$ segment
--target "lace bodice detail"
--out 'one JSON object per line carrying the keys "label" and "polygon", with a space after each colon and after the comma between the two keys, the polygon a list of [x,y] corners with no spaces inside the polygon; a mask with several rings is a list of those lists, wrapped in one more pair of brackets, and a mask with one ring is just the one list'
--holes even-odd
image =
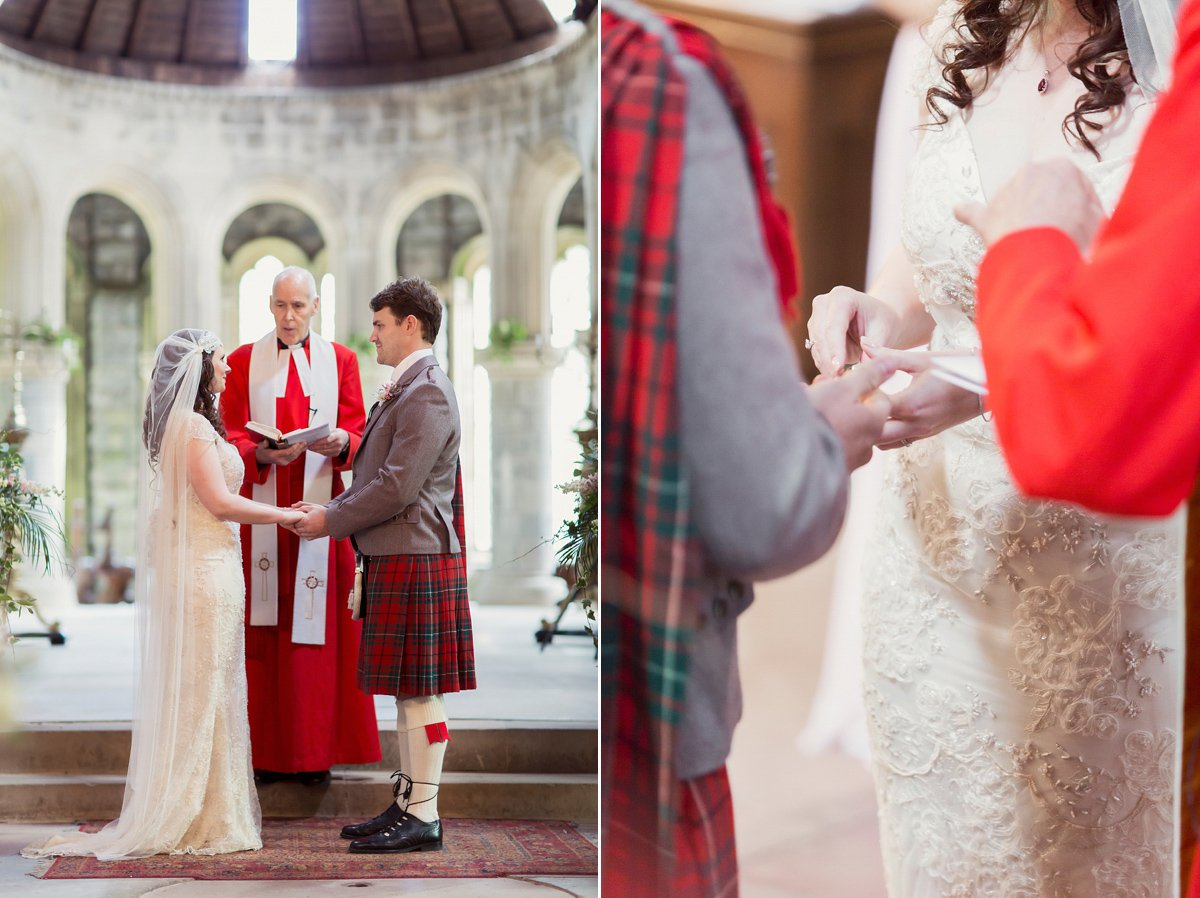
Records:
{"label": "lace bodice detail", "polygon": [[193,413],[188,424],[188,439],[214,442],[218,450],[227,488],[235,494],[240,490],[244,477],[244,465],[236,448],[222,439],[209,420],[197,413]]}
{"label": "lace bodice detail", "polygon": [[[991,424],[980,417],[889,456],[876,540],[865,567],[864,685],[880,809],[881,833],[890,898],[1169,898],[1175,894],[1175,784],[1179,749],[1182,528],[1179,517],[1166,522],[1098,517],[1076,507],[1024,498],[1012,483]],[[932,349],[978,349],[974,320],[975,274],[984,249],[977,235],[952,216],[955,204],[986,198],[965,118],[955,110],[945,125],[924,131],[906,182],[902,234],[921,300],[936,321]],[[1073,154],[1110,209],[1128,175],[1129,156],[1099,161]],[[914,91],[921,97],[941,72],[931,56],[919,71]],[[957,4],[946,4],[932,30],[944,34]]]}
{"label": "lace bodice detail", "polygon": [[[916,282],[921,300],[937,323],[932,349],[979,349],[978,335],[973,326],[975,306],[975,276],[985,248],[977,232],[953,218],[955,205],[970,201],[986,202],[979,166],[963,112],[943,103],[950,113],[947,123],[924,128],[906,180],[901,236],[905,250],[916,271]],[[1098,161],[1090,153],[1072,144],[1064,146],[1064,151],[1089,177],[1106,208],[1111,211],[1123,187],[1133,158],[1130,153]],[[931,48],[918,66],[911,94],[923,103],[928,89],[941,82],[941,68]],[[929,28],[931,44],[936,48],[952,37],[951,22],[961,3],[952,0],[942,6]]]}
{"label": "lace bodice detail", "polygon": [[[231,493],[239,493],[244,477],[244,465],[236,448],[221,437],[210,422],[200,414],[193,414],[188,424],[188,439],[213,443],[218,454],[226,486]],[[200,539],[214,539],[222,543],[227,543],[230,535],[240,543],[240,529],[238,525],[215,518],[203,505],[189,483],[188,488],[187,512],[189,516],[189,532],[192,537]]]}

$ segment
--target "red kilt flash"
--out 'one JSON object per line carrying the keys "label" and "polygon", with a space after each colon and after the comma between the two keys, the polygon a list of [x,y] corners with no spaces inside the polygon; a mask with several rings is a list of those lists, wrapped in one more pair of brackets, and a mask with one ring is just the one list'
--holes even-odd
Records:
{"label": "red kilt flash", "polygon": [[472,632],[467,591],[465,540],[461,467],[458,468],[453,506],[454,522],[462,551],[456,554],[405,555],[364,557],[363,625],[358,674],[358,688],[371,695],[430,695],[476,689]]}

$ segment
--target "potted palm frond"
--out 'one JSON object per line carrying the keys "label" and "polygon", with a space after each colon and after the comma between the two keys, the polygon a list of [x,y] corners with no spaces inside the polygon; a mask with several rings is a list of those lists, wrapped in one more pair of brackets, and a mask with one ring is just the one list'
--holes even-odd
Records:
{"label": "potted palm frond", "polygon": [[0,432],[0,537],[3,541],[3,549],[0,555],[0,632],[9,640],[8,615],[35,607],[35,599],[14,586],[16,567],[23,560],[49,574],[53,558],[61,558],[65,537],[61,519],[55,508],[48,502],[48,497],[62,495],[59,490],[26,480],[21,477],[20,432]]}

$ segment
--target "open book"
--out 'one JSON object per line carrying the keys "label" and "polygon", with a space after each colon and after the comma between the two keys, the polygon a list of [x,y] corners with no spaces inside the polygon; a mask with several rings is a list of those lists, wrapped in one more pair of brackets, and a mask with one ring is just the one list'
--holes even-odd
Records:
{"label": "open book", "polygon": [[330,427],[328,423],[321,424],[295,430],[285,434],[276,428],[253,421],[249,421],[244,427],[247,431],[262,437],[267,441],[269,448],[274,449],[284,448],[297,442],[312,443],[319,441],[329,435]]}

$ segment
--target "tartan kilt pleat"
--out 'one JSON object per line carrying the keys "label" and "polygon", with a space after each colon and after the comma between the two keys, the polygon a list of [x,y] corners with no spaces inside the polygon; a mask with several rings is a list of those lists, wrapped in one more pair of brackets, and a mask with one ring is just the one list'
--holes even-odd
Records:
{"label": "tartan kilt pleat", "polygon": [[371,695],[430,695],[476,689],[471,622],[466,583],[465,556],[460,554],[375,556],[365,559],[362,637],[358,673],[358,687]]}
{"label": "tartan kilt pleat", "polygon": [[[679,808],[677,818],[672,826],[672,852],[668,852],[634,829],[618,825],[609,819],[602,843],[602,879],[605,892],[629,898],[738,898],[738,871],[732,799],[726,768],[722,768],[692,780],[678,781]],[[621,806],[638,800],[619,785],[605,795],[605,813],[618,813],[623,821],[631,819],[636,809]]]}

